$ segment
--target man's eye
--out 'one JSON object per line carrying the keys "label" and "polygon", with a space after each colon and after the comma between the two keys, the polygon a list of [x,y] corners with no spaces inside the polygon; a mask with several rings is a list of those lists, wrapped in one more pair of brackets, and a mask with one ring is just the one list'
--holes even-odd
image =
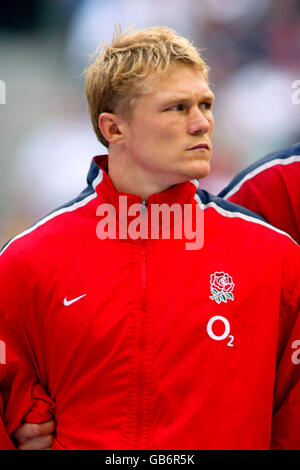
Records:
{"label": "man's eye", "polygon": [[168,108],[167,109],[167,110],[174,111],[183,111],[184,109],[184,105],[180,104],[172,106]]}
{"label": "man's eye", "polygon": [[212,108],[212,103],[210,102],[203,102],[202,104],[201,102],[199,106],[205,110],[208,110]]}

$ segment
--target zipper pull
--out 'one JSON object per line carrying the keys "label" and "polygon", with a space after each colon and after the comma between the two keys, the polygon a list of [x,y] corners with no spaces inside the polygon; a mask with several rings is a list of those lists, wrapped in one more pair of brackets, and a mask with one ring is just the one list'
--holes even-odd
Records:
{"label": "zipper pull", "polygon": [[142,201],[142,208],[141,213],[142,215],[145,214],[146,210],[147,203],[148,201],[144,199]]}

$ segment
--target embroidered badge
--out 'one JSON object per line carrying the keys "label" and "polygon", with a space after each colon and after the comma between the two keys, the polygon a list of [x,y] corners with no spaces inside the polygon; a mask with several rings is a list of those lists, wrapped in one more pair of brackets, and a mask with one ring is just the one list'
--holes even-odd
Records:
{"label": "embroidered badge", "polygon": [[227,273],[221,272],[216,272],[210,275],[210,289],[212,294],[209,298],[216,301],[218,304],[223,302],[227,303],[227,299],[234,300],[234,296],[232,292],[234,287],[234,284],[231,277]]}

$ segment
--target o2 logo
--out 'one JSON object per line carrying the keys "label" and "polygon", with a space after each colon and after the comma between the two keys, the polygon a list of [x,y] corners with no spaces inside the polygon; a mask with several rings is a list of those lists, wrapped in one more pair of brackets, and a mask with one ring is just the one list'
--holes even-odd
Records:
{"label": "o2 logo", "polygon": [[[224,317],[219,315],[216,315],[209,320],[207,326],[207,332],[208,334],[213,340],[220,341],[224,340],[228,338],[227,346],[233,347],[234,336],[230,335],[230,324],[228,320]],[[216,334],[216,327],[214,332],[214,325],[216,321],[220,321],[223,323],[224,327],[224,332],[221,334]]]}

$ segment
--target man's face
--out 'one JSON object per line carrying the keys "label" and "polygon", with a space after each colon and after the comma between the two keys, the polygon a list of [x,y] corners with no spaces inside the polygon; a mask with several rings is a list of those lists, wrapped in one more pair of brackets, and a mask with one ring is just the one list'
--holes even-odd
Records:
{"label": "man's face", "polygon": [[153,182],[158,183],[163,188],[196,178],[201,178],[209,174],[212,145],[211,139],[214,123],[212,108],[214,96],[201,72],[189,66],[178,65],[165,77],[161,78],[157,75],[150,76],[146,84],[149,93],[139,96],[135,101],[130,118],[124,120],[124,143],[127,161],[133,175],[141,179],[147,184]]}

